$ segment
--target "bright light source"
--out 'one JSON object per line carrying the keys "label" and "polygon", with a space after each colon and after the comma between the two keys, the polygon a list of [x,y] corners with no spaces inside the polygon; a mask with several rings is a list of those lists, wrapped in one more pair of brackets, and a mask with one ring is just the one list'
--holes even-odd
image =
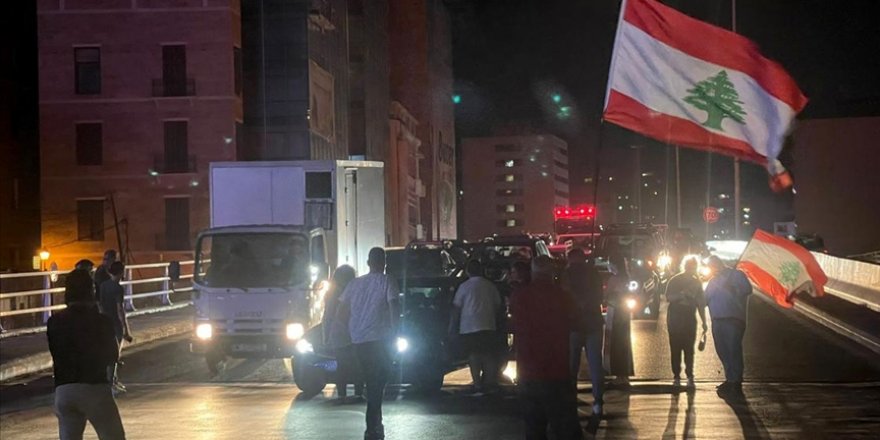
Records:
{"label": "bright light source", "polygon": [[460,95],[457,94],[452,96],[452,101],[454,104],[458,104],[460,103],[462,99]]}
{"label": "bright light source", "polygon": [[712,273],[711,268],[708,266],[701,266],[699,270],[701,276],[705,278],[708,278]]}
{"label": "bright light source", "polygon": [[751,211],[749,207],[745,207],[741,209],[744,211],[743,212],[747,213]]}
{"label": "bright light source", "polygon": [[513,382],[516,382],[517,376],[517,371],[515,362],[508,362],[508,363],[504,370],[502,374],[507,377]]}
{"label": "bright light source", "polygon": [[299,323],[290,323],[292,324],[287,324],[286,329],[286,336],[288,340],[294,340],[301,339],[304,334],[304,326]]}
{"label": "bright light source", "polygon": [[609,181],[613,181],[613,177],[609,177],[608,180]]}
{"label": "bright light source", "polygon": [[639,282],[633,280],[628,283],[628,290],[630,291],[634,291],[638,290],[639,286]]}
{"label": "bright light source", "polygon": [[560,94],[553,94],[552,97],[551,97],[554,103],[560,103],[562,98]]}
{"label": "bright light source", "polygon": [[304,354],[315,352],[313,346],[307,339],[301,339],[296,343],[295,347],[298,352]]}
{"label": "bright light source", "polygon": [[635,265],[642,266],[643,264],[643,260],[639,259],[637,259],[633,261],[637,264]]}
{"label": "bright light source", "polygon": [[201,323],[196,326],[196,337],[201,340],[211,340],[213,333],[213,329],[211,324],[207,323]]}
{"label": "bright light source", "polygon": [[623,206],[621,205],[619,205],[618,208],[619,211],[622,211],[623,210]]}
{"label": "bright light source", "polygon": [[662,254],[658,257],[657,262],[657,266],[664,269],[670,267],[672,263],[672,259],[669,255],[665,254]]}
{"label": "bright light source", "polygon": [[191,179],[190,186],[193,187],[198,187],[199,185],[199,181],[195,179],[193,179],[192,181]]}
{"label": "bright light source", "polygon": [[47,250],[43,249],[39,251],[39,256],[41,260],[45,261],[49,259],[50,257],[50,252]]}
{"label": "bright light source", "polygon": [[637,301],[633,298],[627,298],[625,302],[626,307],[630,310],[634,310],[635,309],[637,305]]}
{"label": "bright light source", "polygon": [[398,337],[396,341],[396,347],[398,352],[404,352],[408,350],[409,346],[407,339],[400,337]]}
{"label": "bright light source", "polygon": [[155,177],[159,175],[159,172],[155,170],[151,169],[149,169],[148,172],[149,175],[153,177]]}
{"label": "bright light source", "polygon": [[510,168],[514,167],[515,163],[515,161],[513,160],[507,160],[505,163],[505,167]]}
{"label": "bright light source", "polygon": [[645,184],[642,186],[647,187],[649,186],[648,183],[643,183]]}

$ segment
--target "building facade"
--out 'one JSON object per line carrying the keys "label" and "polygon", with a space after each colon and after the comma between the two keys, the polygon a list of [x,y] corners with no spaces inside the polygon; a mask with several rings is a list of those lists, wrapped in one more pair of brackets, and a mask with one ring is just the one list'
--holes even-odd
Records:
{"label": "building facade", "polygon": [[463,139],[461,145],[461,187],[463,204],[462,239],[477,240],[493,234],[548,233],[553,231],[554,207],[569,205],[568,147],[566,142],[552,135],[513,136],[473,138]]}

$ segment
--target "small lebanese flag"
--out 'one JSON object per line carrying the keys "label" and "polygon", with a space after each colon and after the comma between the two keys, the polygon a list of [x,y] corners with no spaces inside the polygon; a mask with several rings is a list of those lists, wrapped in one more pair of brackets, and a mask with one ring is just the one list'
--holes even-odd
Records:
{"label": "small lebanese flag", "polygon": [[790,186],[790,178],[777,159],[795,115],[803,109],[807,101],[795,82],[779,64],[762,56],[754,43],[740,35],[689,17],[654,0],[624,0],[613,51],[603,119],[660,141],[725,154],[765,165],[777,184]]}
{"label": "small lebanese flag", "polygon": [[827,277],[812,254],[800,245],[783,237],[774,235],[761,230],[757,230],[744,251],[737,266],[761,291],[770,296],[781,306],[788,308],[793,307],[793,295],[797,292],[806,292],[814,296],[824,296],[824,287],[827,282]]}

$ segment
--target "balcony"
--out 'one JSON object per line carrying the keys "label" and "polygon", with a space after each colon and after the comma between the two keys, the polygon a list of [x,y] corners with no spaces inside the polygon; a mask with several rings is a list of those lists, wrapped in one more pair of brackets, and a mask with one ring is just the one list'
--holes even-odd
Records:
{"label": "balcony", "polygon": [[152,93],[153,97],[174,97],[195,96],[196,92],[195,82],[193,78],[188,78],[184,81],[167,81],[161,78],[152,80]]}
{"label": "balcony", "polygon": [[163,233],[155,235],[155,249],[158,251],[191,251],[192,249],[189,236],[179,236]]}
{"label": "balcony", "polygon": [[197,161],[196,156],[192,155],[180,158],[174,158],[163,155],[155,155],[153,171],[160,174],[176,174],[197,173]]}

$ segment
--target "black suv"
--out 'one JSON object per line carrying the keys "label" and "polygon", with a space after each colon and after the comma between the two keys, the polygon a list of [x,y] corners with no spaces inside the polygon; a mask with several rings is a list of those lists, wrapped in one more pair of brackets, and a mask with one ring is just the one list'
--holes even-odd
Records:
{"label": "black suv", "polygon": [[665,239],[666,225],[640,224],[611,225],[604,230],[598,241],[596,254],[599,258],[599,267],[607,267],[607,257],[614,255],[620,255],[629,260],[630,277],[639,284],[635,290],[638,301],[633,313],[634,317],[648,317],[654,319],[659,317],[660,299],[665,281],[673,272],[672,263]]}

